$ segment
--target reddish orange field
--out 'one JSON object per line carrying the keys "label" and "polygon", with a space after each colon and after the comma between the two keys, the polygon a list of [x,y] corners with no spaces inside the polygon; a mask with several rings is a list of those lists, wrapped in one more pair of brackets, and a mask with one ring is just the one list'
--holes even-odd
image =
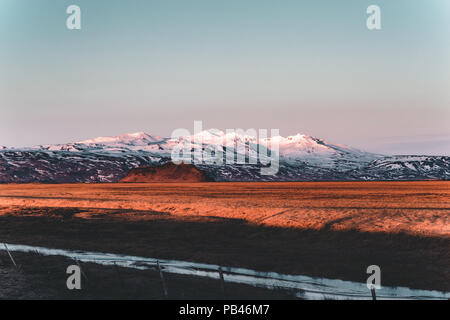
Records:
{"label": "reddish orange field", "polygon": [[0,215],[12,213],[7,208],[13,206],[38,207],[73,207],[90,209],[76,215],[85,218],[93,218],[97,215],[104,215],[103,209],[118,209],[125,210],[123,215],[129,219],[146,219],[148,211],[166,213],[175,216],[200,216],[243,219],[253,224],[308,229],[356,230],[370,232],[403,233],[444,237],[450,237],[450,182],[425,181],[427,182],[339,182],[257,183],[198,183],[106,184],[38,185],[0,185]]}

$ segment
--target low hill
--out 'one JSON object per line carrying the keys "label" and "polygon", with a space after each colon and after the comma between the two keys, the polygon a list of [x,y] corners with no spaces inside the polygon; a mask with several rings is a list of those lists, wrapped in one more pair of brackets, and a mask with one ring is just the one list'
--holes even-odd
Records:
{"label": "low hill", "polygon": [[134,183],[147,182],[202,182],[211,181],[204,172],[198,169],[193,164],[183,164],[177,165],[171,162],[161,165],[141,167],[132,169],[125,178],[120,181],[123,182]]}

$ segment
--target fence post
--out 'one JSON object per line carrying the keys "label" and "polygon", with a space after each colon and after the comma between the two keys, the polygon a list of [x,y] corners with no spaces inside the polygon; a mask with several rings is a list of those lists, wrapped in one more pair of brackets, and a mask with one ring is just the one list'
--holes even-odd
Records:
{"label": "fence post", "polygon": [[165,281],[161,267],[159,263],[159,261],[157,261],[157,267],[159,271],[159,274],[163,289],[164,296],[167,300],[168,296],[168,293]]}
{"label": "fence post", "polygon": [[372,300],[376,301],[374,300],[376,300],[376,296],[375,289],[372,285],[371,290]]}
{"label": "fence post", "polygon": [[222,292],[224,296],[224,298],[226,297],[225,288],[225,284],[223,272],[221,267],[219,265],[219,270],[218,268],[220,279]]}
{"label": "fence post", "polygon": [[87,282],[88,280],[88,278],[84,272],[80,264],[78,259],[76,257],[75,260],[77,264],[80,269],[81,274],[83,275],[86,280]]}
{"label": "fence post", "polygon": [[6,243],[4,243],[4,246],[11,260],[14,265],[14,267],[17,269],[18,268],[16,263],[8,248]]}

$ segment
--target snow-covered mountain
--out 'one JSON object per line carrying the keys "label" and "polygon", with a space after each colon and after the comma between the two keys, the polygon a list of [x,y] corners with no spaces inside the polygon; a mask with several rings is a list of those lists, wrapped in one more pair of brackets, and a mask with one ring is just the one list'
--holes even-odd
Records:
{"label": "snow-covered mountain", "polygon": [[[225,164],[220,166],[202,163],[195,157],[193,163],[216,181],[269,181],[354,180],[404,180],[427,179],[450,179],[450,157],[418,156],[386,156],[369,153],[348,146],[331,144],[323,140],[301,134],[285,137],[278,136],[260,139],[247,135],[209,130],[175,139],[159,137],[141,132],[110,137],[102,137],[71,143],[56,145],[43,145],[25,149],[0,149],[0,183],[45,182],[116,182],[125,177],[129,170],[133,168],[153,164],[162,164],[171,160],[171,153],[174,148],[182,147],[188,150],[210,150],[231,151],[237,158],[239,154],[247,160],[247,164]],[[280,168],[275,176],[264,176],[260,174],[261,163],[249,164],[258,150],[264,150],[275,143],[279,146]]]}
{"label": "snow-covered mountain", "polygon": [[79,144],[93,145],[94,144],[114,145],[127,147],[128,146],[145,146],[154,144],[160,142],[164,141],[164,139],[158,136],[154,136],[147,134],[143,132],[139,132],[135,133],[127,134],[117,136],[109,137],[100,137],[88,140],[80,141]]}
{"label": "snow-covered mountain", "polygon": [[60,151],[73,151],[77,152],[84,151],[94,151],[111,153],[129,151],[147,151],[151,152],[159,149],[159,145],[163,144],[169,139],[164,139],[157,136],[152,136],[143,132],[138,132],[136,133],[126,134],[117,136],[107,137],[100,137],[96,138],[72,143],[52,145],[42,145],[33,147],[32,149],[37,150]]}
{"label": "snow-covered mountain", "polygon": [[355,175],[358,177],[364,178],[363,174],[365,174],[368,179],[385,180],[406,180],[427,179],[446,180],[450,179],[450,157],[442,156],[390,156],[374,160],[358,170],[354,170]]}

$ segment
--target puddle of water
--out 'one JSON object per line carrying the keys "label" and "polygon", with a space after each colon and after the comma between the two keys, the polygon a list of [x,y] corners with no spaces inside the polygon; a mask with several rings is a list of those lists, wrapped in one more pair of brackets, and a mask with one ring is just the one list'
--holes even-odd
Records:
{"label": "puddle of water", "polygon": [[[338,300],[355,299],[372,299],[370,292],[365,284],[355,282],[322,278],[313,278],[308,276],[283,274],[272,272],[263,272],[243,268],[223,267],[224,281],[244,284],[272,289],[283,289],[296,291],[297,297],[305,299],[334,299]],[[112,265],[143,270],[150,269],[155,269],[158,260],[164,272],[171,273],[219,279],[218,265],[183,261],[158,259],[124,255],[82,251],[77,251],[22,245],[6,244],[10,252],[30,252],[50,256],[62,256],[81,261],[107,265]],[[383,287],[376,291],[377,299],[411,299],[416,300],[441,299],[445,300],[450,299],[450,292],[411,289],[406,287]],[[0,243],[0,250],[6,250],[4,243]]]}

